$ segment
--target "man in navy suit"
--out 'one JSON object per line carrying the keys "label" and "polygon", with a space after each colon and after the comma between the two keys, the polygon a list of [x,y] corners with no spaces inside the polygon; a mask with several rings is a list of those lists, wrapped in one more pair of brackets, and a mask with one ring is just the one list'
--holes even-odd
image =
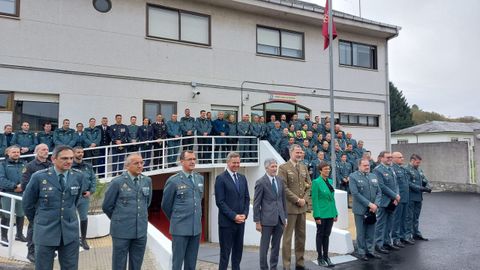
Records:
{"label": "man in navy suit", "polygon": [[245,222],[248,216],[250,199],[247,181],[246,177],[238,172],[240,165],[240,155],[235,152],[230,152],[227,157],[227,169],[222,173],[216,177],[215,188],[215,194],[216,204],[219,209],[218,219],[219,225],[220,258],[219,269],[223,270],[227,269],[231,252],[232,270],[236,270],[240,269],[240,262],[242,258]]}

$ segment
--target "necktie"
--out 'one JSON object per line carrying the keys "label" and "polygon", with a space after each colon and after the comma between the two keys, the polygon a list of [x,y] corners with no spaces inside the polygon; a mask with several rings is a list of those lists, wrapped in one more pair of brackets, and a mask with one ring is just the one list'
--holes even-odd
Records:
{"label": "necktie", "polygon": [[65,188],[64,177],[65,177],[64,174],[60,174],[58,175],[59,181],[59,183],[61,187],[61,189],[63,192]]}
{"label": "necktie", "polygon": [[137,188],[138,186],[138,177],[136,177],[132,180],[134,180],[134,183]]}
{"label": "necktie", "polygon": [[189,175],[188,177],[189,179],[193,184],[195,187],[195,183],[192,175]]}
{"label": "necktie", "polygon": [[274,194],[278,194],[277,186],[276,185],[276,181],[274,177],[272,179],[272,185],[273,191],[276,193]]}
{"label": "necktie", "polygon": [[233,173],[234,179],[235,184],[238,192],[239,192],[240,186],[239,181],[237,177],[237,174],[235,173]]}

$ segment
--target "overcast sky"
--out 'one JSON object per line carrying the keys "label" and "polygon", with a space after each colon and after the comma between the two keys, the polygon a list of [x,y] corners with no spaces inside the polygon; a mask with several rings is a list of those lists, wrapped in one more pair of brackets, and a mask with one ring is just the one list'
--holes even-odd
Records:
{"label": "overcast sky", "polygon": [[[333,9],[359,16],[359,1],[361,1],[361,17],[399,26],[402,28],[398,37],[389,42],[390,79],[405,95],[410,105],[417,104],[424,110],[437,112],[450,117],[471,116],[480,117],[480,0],[464,0],[458,1],[437,0],[332,0]],[[327,0],[303,0],[324,6]]]}

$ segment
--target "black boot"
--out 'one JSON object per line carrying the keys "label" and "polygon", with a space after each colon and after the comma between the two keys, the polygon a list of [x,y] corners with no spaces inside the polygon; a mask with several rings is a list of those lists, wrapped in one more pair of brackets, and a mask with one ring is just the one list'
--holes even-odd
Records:
{"label": "black boot", "polygon": [[[7,233],[8,235],[8,229],[2,227],[1,230],[1,241],[2,241],[1,245],[5,247],[9,246],[8,245],[8,238]],[[10,220],[7,218],[2,218],[1,221],[1,225],[7,226],[8,228]]]}
{"label": "black boot", "polygon": [[80,225],[81,227],[80,229],[81,233],[80,246],[82,246],[84,250],[89,250],[90,248],[86,240],[86,236],[88,224],[88,219],[86,220],[80,221]]}
{"label": "black boot", "polygon": [[16,222],[17,234],[16,232],[15,240],[22,242],[27,242],[27,240],[25,236],[23,234],[24,221],[24,217],[16,217]]}

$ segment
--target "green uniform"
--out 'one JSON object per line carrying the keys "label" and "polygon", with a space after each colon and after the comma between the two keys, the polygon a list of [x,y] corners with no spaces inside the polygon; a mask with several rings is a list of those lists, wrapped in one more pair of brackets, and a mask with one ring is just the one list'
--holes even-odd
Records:
{"label": "green uniform", "polygon": [[59,128],[54,131],[53,139],[55,146],[64,145],[70,146],[71,147],[75,147],[77,140],[74,129],[67,129]]}
{"label": "green uniform", "polygon": [[11,142],[11,145],[17,145],[20,147],[24,147],[28,148],[28,152],[26,153],[21,153],[24,154],[29,154],[33,153],[34,150],[36,145],[35,135],[34,133],[29,131],[27,133],[21,130],[14,134],[14,135]]}

